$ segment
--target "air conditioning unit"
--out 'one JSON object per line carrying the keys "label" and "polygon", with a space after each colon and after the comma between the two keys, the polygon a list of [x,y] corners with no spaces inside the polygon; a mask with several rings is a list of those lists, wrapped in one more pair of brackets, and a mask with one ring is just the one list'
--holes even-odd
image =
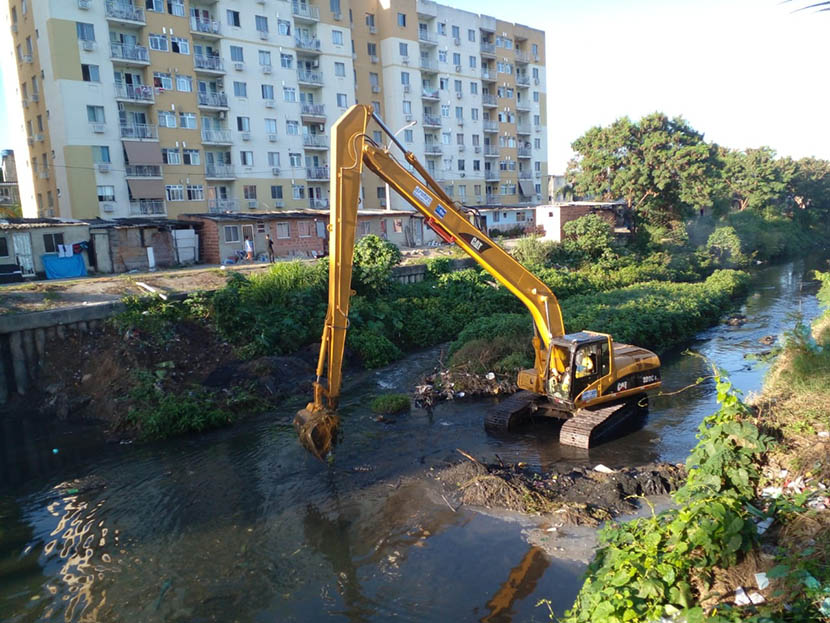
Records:
{"label": "air conditioning unit", "polygon": [[272,175],[277,176],[281,175],[280,174],[280,167],[272,167]]}
{"label": "air conditioning unit", "polygon": [[13,23],[11,26],[11,28],[12,32],[17,33],[18,31],[18,27],[17,23]]}
{"label": "air conditioning unit", "polygon": [[284,207],[284,201],[282,200],[276,200],[275,203],[275,208],[280,208]]}
{"label": "air conditioning unit", "polygon": [[235,62],[234,65],[234,69],[237,71],[244,71],[245,67],[244,63],[242,62]]}
{"label": "air conditioning unit", "polygon": [[371,34],[375,34],[377,33],[377,29],[375,25],[374,27],[373,25],[368,27],[370,35]]}
{"label": "air conditioning unit", "polygon": [[99,205],[101,205],[101,210],[106,213],[112,213],[116,210],[114,204],[110,203],[104,203]]}
{"label": "air conditioning unit", "polygon": [[465,151],[465,145],[460,144],[456,147],[458,147],[458,151],[461,152]]}
{"label": "air conditioning unit", "polygon": [[456,91],[456,98],[458,99],[462,99],[463,95],[464,94],[460,91]]}
{"label": "air conditioning unit", "polygon": [[475,153],[481,153],[481,147],[479,146],[474,146],[474,149]]}
{"label": "air conditioning unit", "polygon": [[274,108],[275,104],[274,100],[264,100],[264,104],[266,108]]}
{"label": "air conditioning unit", "polygon": [[268,32],[264,31],[258,31],[259,37],[262,40],[268,40],[269,37]]}
{"label": "air conditioning unit", "polygon": [[538,133],[540,133],[541,129],[541,126],[538,125],[534,127],[534,131]]}
{"label": "air conditioning unit", "polygon": [[246,141],[250,141],[251,139],[251,134],[248,132],[244,132],[240,134],[241,140]]}
{"label": "air conditioning unit", "polygon": [[95,41],[91,40],[82,40],[82,47],[84,51],[93,51],[95,48]]}
{"label": "air conditioning unit", "polygon": [[539,79],[537,78],[534,79],[534,84],[537,85],[539,85]]}
{"label": "air conditioning unit", "polygon": [[44,134],[40,133],[34,135],[36,136],[34,137],[36,142],[40,142],[44,141]]}
{"label": "air conditioning unit", "polygon": [[410,61],[408,56],[404,56],[403,58],[402,56],[402,64],[407,65],[409,65]]}
{"label": "air conditioning unit", "polygon": [[454,43],[457,47],[458,46],[462,43],[461,42],[460,38],[454,38]]}
{"label": "air conditioning unit", "polygon": [[319,61],[315,60],[311,63],[312,70],[313,69],[318,69],[319,67]]}
{"label": "air conditioning unit", "polygon": [[462,70],[462,66],[460,65],[456,65],[455,68],[456,73],[460,73]]}
{"label": "air conditioning unit", "polygon": [[370,58],[371,63],[376,64],[378,63],[378,57],[374,55],[373,54]]}
{"label": "air conditioning unit", "polygon": [[463,126],[464,124],[464,120],[462,119],[457,119],[457,122],[458,126]]}
{"label": "air conditioning unit", "polygon": [[342,19],[342,15],[340,12],[337,12],[333,13],[333,19],[337,21],[339,21]]}
{"label": "air conditioning unit", "polygon": [[264,74],[271,74],[272,72],[272,66],[270,65],[262,65],[261,67],[263,75]]}
{"label": "air conditioning unit", "polygon": [[406,93],[410,93],[410,85],[406,84],[407,85],[403,85],[403,92]]}
{"label": "air conditioning unit", "polygon": [[110,163],[98,163],[97,165],[97,169],[99,173],[108,173],[110,170]]}
{"label": "air conditioning unit", "polygon": [[23,108],[28,108],[29,104],[29,102],[27,99],[23,99],[21,103]]}
{"label": "air conditioning unit", "polygon": [[387,204],[386,198],[379,198],[380,206],[385,208]]}
{"label": "air conditioning unit", "polygon": [[405,118],[406,122],[410,122],[413,121],[413,115],[409,114],[410,115],[405,115]]}
{"label": "air conditioning unit", "polygon": [[91,0],[78,0],[78,5],[79,9],[87,10],[90,8],[91,4]]}
{"label": "air conditioning unit", "polygon": [[251,209],[256,209],[258,204],[257,200],[255,199],[249,199],[247,203],[248,208]]}
{"label": "air conditioning unit", "polygon": [[39,100],[39,94],[37,93],[32,93],[30,97],[31,101],[34,102],[38,102]]}
{"label": "air conditioning unit", "polygon": [[380,87],[377,85],[372,85],[372,87],[371,88],[373,93],[379,93],[380,91]]}
{"label": "air conditioning unit", "polygon": [[219,111],[217,115],[218,119],[222,120],[226,119],[226,112],[224,111]]}
{"label": "air conditioning unit", "polygon": [[224,86],[224,79],[221,77],[217,77],[215,80],[215,81],[217,88],[223,88]]}
{"label": "air conditioning unit", "polygon": [[92,123],[91,126],[93,132],[96,133],[105,133],[106,129],[106,125],[101,123]]}
{"label": "air conditioning unit", "polygon": [[[23,61],[27,63],[32,63],[33,60],[32,55],[27,54],[23,54],[22,57]],[[86,45],[85,44],[87,43],[85,40],[84,44],[84,49],[86,49]]]}
{"label": "air conditioning unit", "polygon": [[466,177],[466,173],[465,172],[461,172],[459,176],[463,178]]}
{"label": "air conditioning unit", "polygon": [[268,137],[269,142],[277,142],[277,135],[275,134],[269,134]]}

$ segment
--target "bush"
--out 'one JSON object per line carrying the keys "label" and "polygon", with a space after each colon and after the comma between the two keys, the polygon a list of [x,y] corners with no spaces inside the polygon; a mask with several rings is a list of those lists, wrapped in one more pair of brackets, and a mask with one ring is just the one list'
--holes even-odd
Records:
{"label": "bush", "polygon": [[385,366],[403,357],[403,352],[384,335],[365,330],[356,329],[348,331],[347,338],[347,345],[358,354],[365,367],[371,369]]}
{"label": "bush", "polygon": [[397,246],[390,242],[382,239],[375,235],[371,234],[361,238],[356,244],[354,250],[354,280],[355,289],[363,293],[384,291],[388,287],[392,269],[401,262],[402,256]]}
{"label": "bush", "polygon": [[590,257],[597,258],[610,249],[614,238],[613,230],[610,224],[596,214],[589,214],[564,224],[563,231],[567,237],[574,240],[577,246]]}
{"label": "bush", "polygon": [[716,228],[712,234],[708,237],[706,248],[719,265],[726,266],[745,266],[749,264],[750,257],[743,252],[741,240],[732,226],[721,226]]}
{"label": "bush", "polygon": [[427,276],[434,279],[441,275],[451,272],[452,268],[452,259],[445,257],[435,257],[433,258],[428,258],[425,263],[427,272]]}
{"label": "bush", "polygon": [[410,410],[410,400],[408,396],[404,394],[386,394],[373,399],[370,405],[372,412],[380,414],[395,414]]}
{"label": "bush", "polygon": [[524,266],[533,271],[550,266],[549,256],[553,247],[556,243],[552,241],[545,241],[541,239],[536,235],[532,235],[520,239],[515,248],[511,251],[511,255]]}

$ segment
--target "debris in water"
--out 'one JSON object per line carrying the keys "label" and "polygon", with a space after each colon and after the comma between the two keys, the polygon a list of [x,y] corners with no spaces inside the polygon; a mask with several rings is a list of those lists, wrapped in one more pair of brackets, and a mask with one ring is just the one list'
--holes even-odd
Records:
{"label": "debris in water", "polygon": [[602,464],[599,464],[594,467],[594,471],[607,474],[615,473],[616,470],[614,470]]}

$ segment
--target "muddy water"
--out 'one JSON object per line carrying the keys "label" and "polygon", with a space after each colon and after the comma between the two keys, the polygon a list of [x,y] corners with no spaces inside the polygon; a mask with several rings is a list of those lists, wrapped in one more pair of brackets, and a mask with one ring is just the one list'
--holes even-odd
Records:
{"label": "muddy water", "polygon": [[[0,619],[11,621],[380,621],[514,621],[547,620],[546,612],[534,605],[541,598],[549,598],[557,612],[569,606],[579,588],[584,562],[551,559],[527,544],[522,532],[537,521],[498,518],[448,506],[426,473],[456,459],[455,447],[486,459],[520,460],[543,467],[562,461],[618,465],[660,460],[681,461],[693,444],[696,426],[715,407],[710,381],[672,397],[654,397],[650,414],[637,430],[585,453],[557,446],[555,429],[539,423],[510,438],[487,437],[481,422],[483,402],[440,405],[432,414],[417,410],[386,423],[375,422],[367,408],[369,395],[386,390],[405,390],[435,359],[435,350],[415,355],[393,368],[349,379],[341,412],[346,433],[331,464],[318,463],[300,450],[290,425],[297,403],[235,428],[190,439],[143,446],[102,446],[92,433],[40,424],[4,423],[0,459]],[[701,334],[691,348],[717,361],[744,391],[759,390],[766,366],[744,357],[768,349],[758,339],[791,328],[793,312],[816,315],[815,284],[804,282],[808,264],[802,262],[761,270],[743,310],[749,321],[741,327],[718,326]],[[665,389],[677,389],[709,373],[703,361],[674,352],[664,358]]]}

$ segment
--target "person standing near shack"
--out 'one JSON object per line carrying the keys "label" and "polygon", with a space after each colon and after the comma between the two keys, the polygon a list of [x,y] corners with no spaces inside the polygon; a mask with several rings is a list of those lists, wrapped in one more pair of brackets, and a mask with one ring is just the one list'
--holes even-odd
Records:
{"label": "person standing near shack", "polygon": [[254,258],[254,248],[253,241],[246,234],[244,241],[244,248],[246,256],[246,261],[253,262]]}
{"label": "person standing near shack", "polygon": [[273,242],[270,236],[270,234],[266,234],[265,238],[266,240],[269,262],[272,263],[275,261]]}

